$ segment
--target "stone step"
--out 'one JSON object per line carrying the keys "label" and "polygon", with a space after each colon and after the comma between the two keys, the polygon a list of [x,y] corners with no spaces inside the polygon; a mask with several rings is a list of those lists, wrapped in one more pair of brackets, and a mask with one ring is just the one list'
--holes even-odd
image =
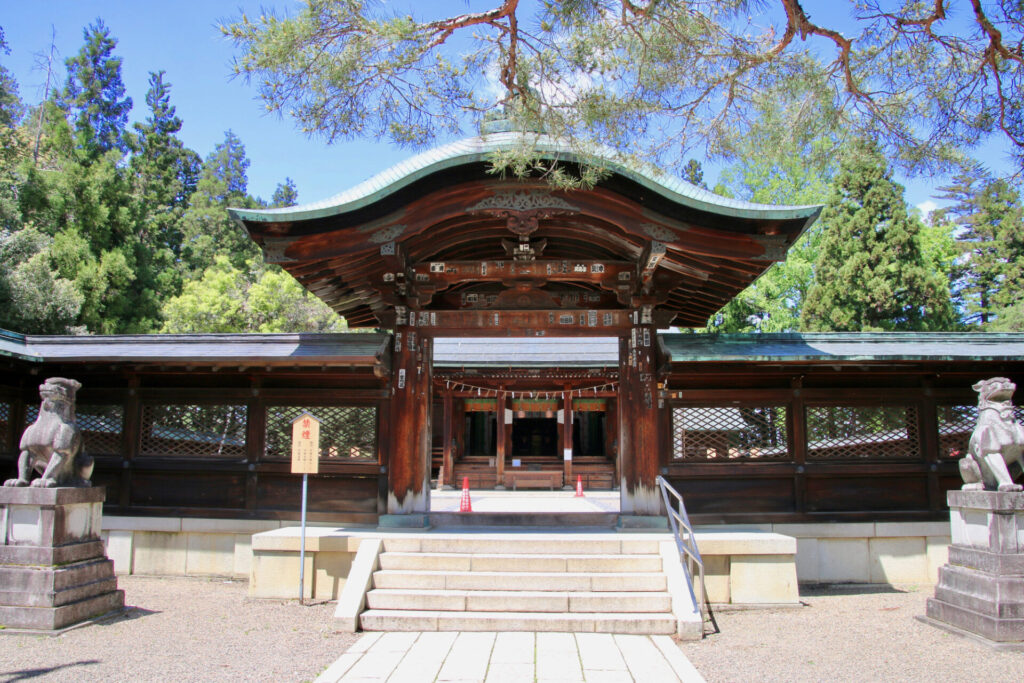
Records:
{"label": "stone step", "polygon": [[580,512],[576,513],[564,512],[527,513],[519,512],[477,512],[471,513],[449,512],[431,512],[429,517],[431,526],[438,529],[481,528],[514,528],[520,530],[524,528],[567,528],[605,530],[614,528],[619,520],[619,513],[589,512]]}
{"label": "stone step", "polygon": [[374,589],[367,594],[367,606],[372,609],[385,610],[414,610],[491,612],[600,613],[624,612],[631,613],[668,613],[671,609],[671,598],[667,592],[578,592],[556,591],[464,591],[397,589]]}
{"label": "stone step", "polygon": [[662,559],[656,555],[591,555],[537,554],[531,555],[444,553],[386,552],[380,555],[380,567],[387,570],[477,571],[496,572],[591,572],[599,573],[620,572],[662,572]]}
{"label": "stone step", "polygon": [[671,635],[676,633],[677,625],[675,618],[669,614],[629,613],[547,613],[525,612],[467,612],[428,610],[386,610],[370,609],[360,614],[360,625],[364,631],[534,631],[557,632],[599,632],[625,634]]}
{"label": "stone step", "polygon": [[434,534],[414,536],[390,536],[383,539],[385,552],[494,554],[565,555],[580,555],[659,554],[659,544],[664,538],[634,538],[602,534],[567,537],[556,533],[544,534],[507,534],[499,533],[483,535],[457,534]]}
{"label": "stone step", "polygon": [[612,592],[657,592],[666,590],[666,579],[663,573],[643,572],[616,572],[594,573],[564,572],[475,572],[408,570],[378,570],[372,575],[375,588],[430,590],[508,590],[541,591]]}

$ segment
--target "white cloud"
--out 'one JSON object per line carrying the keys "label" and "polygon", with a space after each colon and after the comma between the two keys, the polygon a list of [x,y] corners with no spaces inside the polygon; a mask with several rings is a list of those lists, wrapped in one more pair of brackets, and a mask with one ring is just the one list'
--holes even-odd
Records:
{"label": "white cloud", "polygon": [[932,212],[939,207],[935,202],[930,200],[927,200],[915,206],[920,210],[922,218],[927,219],[931,212]]}

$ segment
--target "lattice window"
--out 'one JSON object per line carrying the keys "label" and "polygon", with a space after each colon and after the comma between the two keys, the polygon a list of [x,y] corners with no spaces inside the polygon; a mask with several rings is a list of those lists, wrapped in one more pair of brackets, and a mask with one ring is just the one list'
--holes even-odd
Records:
{"label": "lattice window", "polygon": [[245,405],[145,405],[142,414],[142,438],[140,456],[245,458],[246,453],[246,436],[247,414]]}
{"label": "lattice window", "polygon": [[[119,404],[99,404],[77,403],[76,408],[76,423],[82,434],[84,451],[92,455],[122,455],[123,451],[122,431],[123,427],[123,406]],[[32,424],[38,418],[39,404],[26,407],[25,426]]]}
{"label": "lattice window", "polygon": [[4,402],[0,402],[0,452],[6,451],[8,443],[10,442],[10,432],[12,427],[11,422],[12,408],[11,404]]}
{"label": "lattice window", "polygon": [[[937,405],[937,417],[939,436],[939,458],[954,460],[963,457],[967,451],[970,437],[977,423],[978,409],[976,404]],[[1024,424],[1024,406],[1014,406],[1015,419],[1019,423]]]}
{"label": "lattice window", "polygon": [[960,459],[967,451],[969,439],[977,420],[978,410],[977,405],[938,405],[937,410],[937,417],[939,441],[939,459]]}
{"label": "lattice window", "polygon": [[122,438],[124,410],[122,405],[116,404],[101,405],[97,404],[79,404],[76,409],[77,415],[77,424],[82,434],[85,451],[92,455],[114,455],[118,456],[123,454],[123,442]]}
{"label": "lattice window", "polygon": [[877,406],[810,406],[806,407],[807,459],[916,459],[920,457],[916,406],[893,405]]}
{"label": "lattice window", "polygon": [[743,459],[784,459],[789,457],[786,433],[786,406],[723,406],[717,407],[701,406],[697,407],[673,407],[673,459],[716,462]]}
{"label": "lattice window", "polygon": [[266,446],[265,457],[270,458],[291,458],[292,421],[303,412],[309,412],[321,421],[320,432],[321,458],[336,462],[368,461],[377,462],[377,408],[373,406],[267,406],[266,426]]}

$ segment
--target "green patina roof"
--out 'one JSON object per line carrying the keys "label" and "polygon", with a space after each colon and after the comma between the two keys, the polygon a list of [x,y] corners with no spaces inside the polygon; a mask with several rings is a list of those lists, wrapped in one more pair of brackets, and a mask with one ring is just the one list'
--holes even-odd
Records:
{"label": "green patina roof", "polygon": [[[338,215],[366,207],[421,179],[443,170],[474,163],[487,162],[491,154],[497,151],[522,148],[526,144],[545,156],[571,162],[586,161],[566,144],[546,135],[534,136],[516,132],[503,132],[461,140],[429,150],[400,163],[345,191],[321,201],[287,208],[255,210],[233,208],[229,210],[236,219],[259,222],[292,222]],[[600,148],[591,157],[591,163],[602,164],[612,171],[678,204],[699,210],[735,218],[780,220],[816,217],[821,207],[817,205],[795,206],[776,206],[749,202],[720,196],[649,166],[615,161],[612,150]]]}
{"label": "green patina roof", "polygon": [[920,361],[971,360],[985,361],[1024,360],[1024,334],[1008,333],[889,333],[732,334],[665,334],[660,337],[673,362],[730,361],[772,361],[781,362],[804,361],[887,361],[910,360]]}
{"label": "green patina roof", "polygon": [[98,362],[159,363],[171,365],[185,365],[217,363],[264,363],[306,365],[310,364],[367,365],[380,364],[386,355],[389,339],[387,335],[369,333],[299,334],[262,334],[258,333],[214,334],[92,335],[22,335],[0,329],[0,356],[6,355],[22,360],[40,362]]}

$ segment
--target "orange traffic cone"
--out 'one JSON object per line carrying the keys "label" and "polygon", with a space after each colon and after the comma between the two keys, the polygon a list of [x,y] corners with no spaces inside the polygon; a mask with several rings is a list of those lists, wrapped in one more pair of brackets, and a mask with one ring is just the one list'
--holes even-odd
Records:
{"label": "orange traffic cone", "polygon": [[464,477],[459,512],[472,512],[468,477]]}
{"label": "orange traffic cone", "polygon": [[584,497],[583,489],[582,484],[582,480],[580,475],[578,475],[576,489],[575,497]]}

